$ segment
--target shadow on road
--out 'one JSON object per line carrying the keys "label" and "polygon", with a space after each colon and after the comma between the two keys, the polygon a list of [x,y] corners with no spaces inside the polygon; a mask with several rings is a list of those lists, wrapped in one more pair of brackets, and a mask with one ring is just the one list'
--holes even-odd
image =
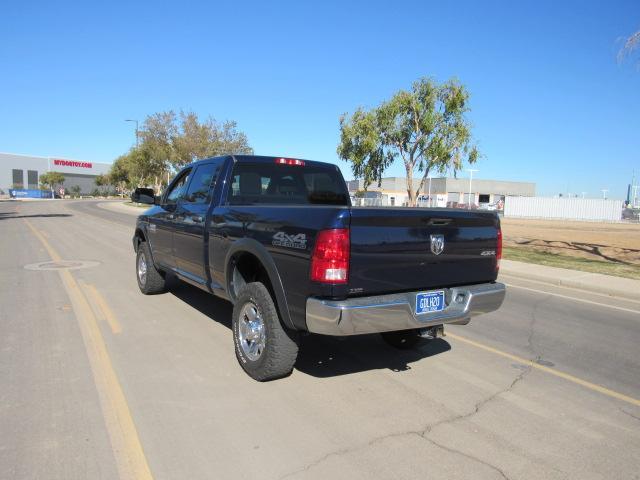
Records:
{"label": "shadow on road", "polygon": [[70,217],[74,215],[70,214],[43,214],[21,215],[17,214],[17,212],[0,212],[0,220],[12,219],[29,218],[42,218],[65,217]]}
{"label": "shadow on road", "polygon": [[438,339],[431,341],[425,341],[414,349],[408,350],[399,350],[386,344],[378,334],[371,335],[361,335],[346,337],[334,337],[318,335],[311,335],[303,337],[301,344],[301,349],[295,368],[302,372],[317,377],[324,378],[356,373],[372,370],[386,369],[395,372],[400,372],[412,369],[410,364],[451,350],[450,344],[443,339]]}
{"label": "shadow on road", "polygon": [[[403,351],[391,347],[384,342],[379,335],[361,335],[346,337],[335,337],[311,334],[302,336],[299,355],[295,368],[301,372],[312,376],[325,378],[350,374],[373,370],[386,369],[396,372],[411,370],[411,363],[449,351],[451,347],[449,343],[443,339],[437,339],[429,342],[425,341],[414,349]],[[171,279],[169,292],[176,297],[215,321],[231,330],[232,324],[232,304],[177,280]]]}

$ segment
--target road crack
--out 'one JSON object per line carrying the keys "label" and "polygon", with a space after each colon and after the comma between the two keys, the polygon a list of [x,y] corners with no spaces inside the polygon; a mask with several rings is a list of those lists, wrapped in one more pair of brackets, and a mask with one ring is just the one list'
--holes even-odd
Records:
{"label": "road crack", "polygon": [[548,299],[553,297],[550,295],[536,301],[531,312],[531,320],[529,324],[529,331],[527,339],[527,349],[537,358],[536,362],[542,359],[542,355],[533,344],[533,339],[535,334],[535,330],[538,319],[537,313],[539,308],[542,303],[547,301]]}
{"label": "road crack", "polygon": [[[307,472],[334,457],[338,457],[369,448],[374,445],[388,439],[414,435],[450,453],[459,455],[488,467],[500,474],[505,480],[510,479],[502,469],[482,459],[472,455],[442,444],[430,437],[430,434],[437,428],[443,425],[451,424],[468,419],[479,413],[482,408],[502,394],[512,391],[515,386],[524,379],[532,369],[530,364],[520,372],[506,388],[500,390],[476,403],[471,411],[466,413],[452,416],[428,425],[419,430],[410,430],[392,433],[382,436],[373,438],[367,443],[347,448],[340,449],[329,452],[301,468],[285,474],[278,479],[282,480],[293,477],[299,474]],[[538,361],[541,357],[537,357],[534,361]]]}
{"label": "road crack", "polygon": [[639,421],[640,421],[640,417],[637,416],[623,409],[620,409],[623,413]]}

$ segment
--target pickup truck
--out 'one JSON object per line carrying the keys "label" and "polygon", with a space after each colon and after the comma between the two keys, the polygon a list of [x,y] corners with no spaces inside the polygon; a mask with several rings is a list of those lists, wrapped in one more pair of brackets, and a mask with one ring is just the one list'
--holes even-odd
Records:
{"label": "pickup truck", "polygon": [[300,334],[309,333],[338,336],[377,333],[396,348],[413,348],[421,339],[432,339],[442,333],[444,324],[467,324],[471,317],[499,309],[505,295],[505,285],[496,282],[502,249],[500,222],[495,212],[434,208],[351,207],[349,194],[339,168],[334,164],[280,157],[232,155],[200,160],[182,169],[159,197],[150,189],[136,189],[131,200],[154,205],[138,217],[133,240],[138,285],[143,295],[164,292],[170,275],[233,303],[232,327],[237,359],[244,370],[255,380],[264,381],[289,375],[296,362]]}

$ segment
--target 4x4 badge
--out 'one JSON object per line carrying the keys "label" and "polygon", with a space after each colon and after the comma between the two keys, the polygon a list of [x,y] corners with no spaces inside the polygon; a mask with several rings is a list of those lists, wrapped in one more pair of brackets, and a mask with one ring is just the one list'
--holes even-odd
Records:
{"label": "4x4 badge", "polygon": [[442,253],[444,249],[444,235],[440,234],[431,234],[430,237],[430,249],[433,254],[438,255]]}

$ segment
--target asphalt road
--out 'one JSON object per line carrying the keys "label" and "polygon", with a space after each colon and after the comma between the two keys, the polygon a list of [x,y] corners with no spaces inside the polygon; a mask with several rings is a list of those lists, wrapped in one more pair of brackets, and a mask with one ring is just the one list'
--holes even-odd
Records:
{"label": "asphalt road", "polygon": [[[105,208],[94,201],[0,202],[0,479],[260,479],[307,478],[330,479],[414,478],[447,479],[640,478],[640,303],[503,277],[510,287],[503,308],[466,326],[447,327],[447,336],[410,352],[394,351],[375,335],[342,339],[314,336],[304,337],[297,367],[289,378],[264,384],[254,382],[236,365],[230,328],[231,305],[179,282],[167,294],[146,297],[139,293],[134,276],[134,255],[130,242],[136,216]],[[42,270],[41,262],[73,262],[70,270]]]}

